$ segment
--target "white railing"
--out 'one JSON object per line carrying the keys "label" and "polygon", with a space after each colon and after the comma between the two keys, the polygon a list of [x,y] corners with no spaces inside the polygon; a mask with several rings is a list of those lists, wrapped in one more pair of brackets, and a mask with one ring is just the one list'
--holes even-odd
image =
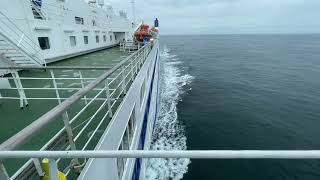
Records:
{"label": "white railing", "polygon": [[[4,96],[0,97],[1,99],[12,100],[20,100],[20,109],[29,104],[26,100],[59,100],[57,101],[68,99],[68,94],[66,98],[59,95],[61,94],[64,95],[70,92],[76,91],[82,89],[82,88],[97,78],[86,78],[82,76],[83,72],[97,71],[108,70],[112,68],[108,67],[71,67],[59,66],[37,67],[22,67],[18,66],[16,67],[0,67],[0,69],[8,69],[12,70],[11,77],[6,76],[4,77],[0,77],[0,79],[5,79],[14,82],[15,86],[13,87],[0,87],[0,91],[17,91],[19,96]],[[17,69],[22,70],[45,70],[46,75],[47,77],[21,77],[18,72],[14,71]],[[63,70],[71,71],[77,75],[77,77],[56,77],[57,72],[59,72]],[[36,85],[43,83],[46,83],[51,80],[50,87],[38,87],[34,86],[25,88],[24,86],[28,85],[29,83],[33,83]],[[58,82],[67,83],[72,83],[78,87],[61,87]],[[48,92],[48,94],[43,94],[45,96],[39,97],[38,93],[34,93],[35,90],[43,92]],[[99,91],[104,90],[101,88],[96,88],[92,91]],[[81,99],[86,101],[92,99],[85,97]],[[56,92],[55,96],[52,98],[52,92]],[[98,98],[95,100],[104,100],[104,98]],[[108,78],[109,80],[113,80],[113,78]],[[109,90],[113,91],[116,89],[111,89]],[[32,92],[29,94],[24,92]],[[34,97],[35,94],[38,97]],[[51,96],[48,96],[49,93]]]}
{"label": "white railing", "polygon": [[120,51],[126,52],[124,51],[126,51],[130,52],[138,49],[141,47],[140,43],[136,44],[132,41],[123,41],[125,42],[120,42],[119,45]]}
{"label": "white railing", "polygon": [[35,14],[32,14],[36,17],[35,18],[45,19],[43,20],[47,19],[47,15],[43,12],[37,4],[34,3],[40,2],[38,3],[43,3],[40,1],[36,1],[30,0],[31,4],[31,7],[34,12],[38,14],[39,18],[38,16],[37,18]]}
{"label": "white railing", "polygon": [[[32,137],[38,134],[51,123],[62,119],[64,122],[64,127],[57,132],[40,150],[90,150],[102,134],[98,134],[97,131],[105,129],[117,108],[121,102],[131,84],[135,78],[147,57],[151,49],[151,43],[143,47],[112,68],[107,70],[100,76],[92,80],[86,84],[78,91],[68,98],[61,98],[62,91],[68,90],[55,86],[52,88],[42,88],[42,90],[47,89],[53,91],[57,94],[53,99],[58,100],[59,105],[43,115],[18,133],[0,145],[0,151],[19,149],[26,143],[32,141]],[[32,159],[23,165],[11,178],[14,179],[20,175],[24,170],[31,166],[34,169],[41,169],[39,159]],[[65,167],[68,175],[73,166],[79,166],[79,161],[75,158],[68,167]],[[51,79],[57,86],[56,80],[66,79],[53,76],[46,78],[40,78],[44,80]],[[10,90],[41,90],[38,88],[11,88]],[[38,81],[39,78],[18,77],[16,79],[34,80]],[[76,80],[84,80],[89,79],[81,77]],[[11,97],[0,97],[0,99],[7,99]],[[52,73],[50,66],[46,68]],[[26,95],[23,99],[27,99],[28,95]],[[90,130],[90,136],[86,136]],[[41,176],[41,171],[37,173]],[[43,97],[42,100],[49,98]],[[59,158],[58,163],[62,160]],[[76,142],[80,144],[76,146]]]}
{"label": "white railing", "polygon": [[29,60],[34,61],[35,64],[40,65],[46,65],[46,63],[44,59],[41,54],[41,50],[38,44],[36,43],[29,37],[12,21],[7,17],[4,13],[0,12],[0,35],[4,37],[7,42],[14,46],[17,50],[27,57]]}
{"label": "white railing", "polygon": [[[58,179],[57,175],[58,169],[57,163],[55,159],[68,158],[68,159],[81,158],[148,158],[179,158],[202,159],[320,159],[320,150],[191,150],[179,151],[175,150],[169,151],[148,151],[140,150],[120,151],[111,150],[107,151],[0,151],[0,159],[23,158],[49,158],[49,165],[50,169],[49,174],[49,180],[56,180]],[[3,168],[0,171],[0,177],[3,177],[3,179],[9,179],[9,177],[6,173]],[[0,163],[1,167],[3,165]],[[93,179],[96,177],[92,177]]]}
{"label": "white railing", "polygon": [[0,151],[0,159],[25,158],[49,158],[53,159],[62,158],[125,158],[179,158],[202,159],[320,159],[320,150],[173,150],[169,151],[131,150],[107,150],[105,151]]}

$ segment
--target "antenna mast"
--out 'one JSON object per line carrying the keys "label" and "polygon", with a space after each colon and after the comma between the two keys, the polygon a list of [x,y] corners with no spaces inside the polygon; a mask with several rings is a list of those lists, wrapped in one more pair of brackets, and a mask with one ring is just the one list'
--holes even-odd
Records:
{"label": "antenna mast", "polygon": [[132,5],[132,13],[133,19],[133,23],[134,25],[136,20],[135,17],[136,19],[135,14],[135,0],[133,0],[131,1]]}

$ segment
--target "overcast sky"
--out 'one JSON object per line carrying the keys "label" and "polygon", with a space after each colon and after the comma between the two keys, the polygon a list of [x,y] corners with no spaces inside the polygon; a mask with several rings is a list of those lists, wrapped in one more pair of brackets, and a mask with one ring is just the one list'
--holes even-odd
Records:
{"label": "overcast sky", "polygon": [[[160,30],[162,34],[226,34],[231,33],[235,34],[244,33],[320,33],[320,0],[136,0],[136,20],[143,20],[149,23],[157,16],[160,21]],[[132,13],[130,0],[106,0],[114,7],[115,13],[122,9],[128,12],[129,18],[131,18]]]}

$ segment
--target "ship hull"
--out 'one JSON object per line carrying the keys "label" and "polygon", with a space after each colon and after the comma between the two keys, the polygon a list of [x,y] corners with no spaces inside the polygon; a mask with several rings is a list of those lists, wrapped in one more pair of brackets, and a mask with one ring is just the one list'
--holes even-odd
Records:
{"label": "ship hull", "polygon": [[[146,61],[140,71],[127,93],[109,125],[100,140],[95,149],[96,150],[121,150],[121,146],[123,145],[123,140],[131,118],[133,117],[135,125],[130,147],[130,150],[148,150],[150,146],[154,123],[156,118],[158,97],[159,59],[159,45],[157,41],[148,56]],[[100,179],[101,177],[105,177],[104,179],[116,180],[119,179],[143,179],[146,167],[146,160],[140,159],[121,159],[112,158],[108,159],[90,159],[78,179]],[[119,161],[124,162],[121,166],[119,166]]]}

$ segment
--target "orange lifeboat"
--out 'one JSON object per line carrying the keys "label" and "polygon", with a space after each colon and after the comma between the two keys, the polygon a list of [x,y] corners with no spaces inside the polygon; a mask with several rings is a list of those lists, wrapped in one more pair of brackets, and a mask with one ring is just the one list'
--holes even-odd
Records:
{"label": "orange lifeboat", "polygon": [[139,30],[134,33],[134,35],[137,41],[143,42],[145,37],[150,38],[151,36],[151,34],[149,34],[149,26],[145,24],[142,24],[139,29]]}

